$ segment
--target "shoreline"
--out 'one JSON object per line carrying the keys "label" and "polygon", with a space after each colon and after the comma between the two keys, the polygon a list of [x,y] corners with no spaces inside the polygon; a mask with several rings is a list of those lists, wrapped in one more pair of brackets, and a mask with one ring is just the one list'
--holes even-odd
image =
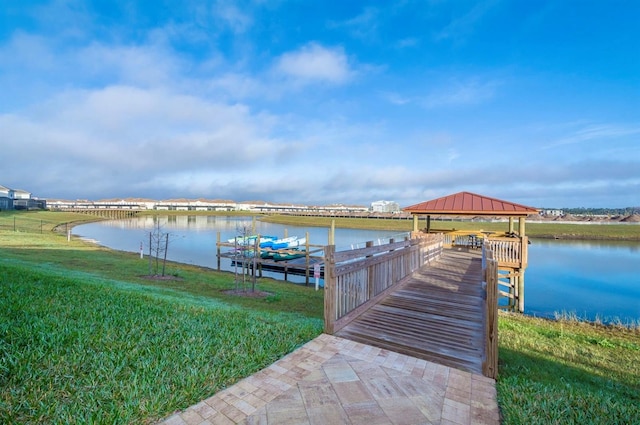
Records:
{"label": "shoreline", "polygon": [[[527,221],[527,234],[528,238],[555,240],[640,242],[640,222],[570,221],[539,221]],[[411,231],[411,225],[409,220],[335,217],[319,216],[263,215],[247,214],[247,216],[255,216],[256,220],[286,225],[317,227],[330,227],[333,220],[336,227],[358,229],[392,231]],[[487,230],[496,230],[508,221],[439,221],[435,223],[448,223],[453,226],[453,230],[471,230],[486,225]],[[107,220],[124,220],[125,218],[118,219],[96,216],[88,220],[85,215],[82,220],[59,223],[51,229],[55,233],[61,233],[78,225]],[[235,216],[239,215],[218,212],[205,214],[181,211],[168,212],[164,211],[154,211],[151,215],[198,215]],[[603,230],[620,229],[633,229],[632,233],[619,232],[614,235],[603,232],[587,233],[579,231],[588,228],[594,229],[599,227]],[[552,232],[548,230],[537,230],[536,226],[558,226],[558,232]],[[452,229],[433,229],[436,230],[447,231]]]}

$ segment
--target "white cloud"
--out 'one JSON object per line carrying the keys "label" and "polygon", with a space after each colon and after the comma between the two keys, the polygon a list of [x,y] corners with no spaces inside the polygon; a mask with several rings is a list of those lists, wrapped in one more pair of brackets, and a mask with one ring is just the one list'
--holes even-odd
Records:
{"label": "white cloud", "polygon": [[405,105],[410,103],[414,101],[414,99],[410,97],[404,96],[398,93],[392,92],[388,92],[382,94],[385,99],[391,103],[395,105]]}
{"label": "white cloud", "polygon": [[[289,159],[279,153],[283,151],[298,152],[301,146],[271,137],[276,119],[268,114],[252,114],[246,106],[218,104],[196,97],[126,86],[113,86],[94,91],[72,91],[56,97],[23,115],[0,115],[0,127],[5,138],[3,153],[17,160],[20,165],[6,170],[26,178],[36,169],[39,174],[46,173],[62,164],[75,163],[68,170],[67,179],[81,181],[90,189],[94,182],[85,180],[81,177],[87,170],[97,171],[116,180],[138,181],[155,172],[169,170],[178,173],[212,169],[238,171],[274,164],[274,156],[280,155],[278,160],[284,167]],[[48,154],[34,162],[32,152]]]}
{"label": "white cloud", "polygon": [[440,31],[436,34],[435,39],[440,40],[451,39],[455,41],[459,41],[463,40],[473,32],[477,24],[493,6],[496,2],[496,0],[486,0],[478,3],[475,3],[473,8],[465,14],[459,17],[453,19]]}
{"label": "white cloud", "polygon": [[496,89],[499,84],[495,81],[481,81],[478,79],[471,79],[463,81],[457,80],[452,81],[420,99],[418,103],[427,108],[435,108],[457,106],[474,105],[486,102],[494,97]]}
{"label": "white cloud", "polygon": [[334,84],[341,84],[346,82],[351,78],[352,72],[349,66],[348,59],[342,48],[327,48],[316,43],[309,43],[296,51],[286,53],[279,57],[276,63],[275,67],[278,72],[284,75],[303,82],[326,82]]}
{"label": "white cloud", "polygon": [[331,28],[346,28],[353,37],[364,40],[370,40],[377,37],[379,9],[372,7],[366,7],[361,13],[353,18],[340,22],[331,21],[328,25]]}
{"label": "white cloud", "polygon": [[600,142],[606,142],[611,143],[611,139],[621,139],[625,137],[640,134],[640,126],[623,126],[612,124],[590,124],[575,130],[564,138],[558,139],[544,146],[543,149],[549,149],[561,146],[570,145],[593,141]]}
{"label": "white cloud", "polygon": [[217,17],[217,18],[223,22],[236,33],[243,33],[252,25],[253,19],[249,14],[242,11],[235,2],[227,1],[219,1],[214,6],[214,13]]}
{"label": "white cloud", "polygon": [[92,76],[111,81],[141,85],[148,87],[162,85],[170,83],[173,77],[177,75],[181,67],[180,61],[168,51],[159,46],[144,45],[140,46],[133,45],[127,46],[109,46],[101,44],[92,44],[69,55],[73,62],[80,66],[80,70],[88,73]]}

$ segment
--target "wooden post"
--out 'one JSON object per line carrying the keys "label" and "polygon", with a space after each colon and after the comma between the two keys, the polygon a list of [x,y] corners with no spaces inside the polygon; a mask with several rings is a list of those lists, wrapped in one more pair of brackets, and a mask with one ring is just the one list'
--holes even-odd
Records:
{"label": "wooden post", "polygon": [[427,217],[427,224],[426,229],[427,227],[427,233],[430,233],[431,225],[431,217],[429,214]]}
{"label": "wooden post", "polygon": [[336,318],[336,313],[335,286],[336,284],[334,276],[335,260],[334,261],[335,249],[335,245],[329,245],[324,248],[324,261],[325,265],[324,274],[324,332],[330,335],[334,334],[334,326]]}
{"label": "wooden post", "polygon": [[217,233],[216,248],[217,246],[217,270],[220,271],[221,269],[221,244],[220,246],[221,240],[221,234],[219,230]]}
{"label": "wooden post", "polygon": [[498,321],[497,304],[498,300],[497,287],[497,263],[492,257],[486,261],[486,269],[484,270],[486,287],[485,310],[485,357],[482,366],[483,375],[496,380],[498,373]]}
{"label": "wooden post", "polygon": [[517,269],[511,269],[509,272],[510,276],[509,277],[510,293],[512,294],[512,298],[509,302],[511,311],[517,311],[517,308],[519,296],[518,288],[519,290],[517,271]]}
{"label": "wooden post", "polygon": [[525,270],[523,267],[520,271],[518,281],[518,312],[523,313],[524,313],[525,306],[524,287],[524,280]]}
{"label": "wooden post", "polygon": [[508,231],[509,233],[513,233],[514,231],[514,222],[513,217],[509,217],[509,226]]}
{"label": "wooden post", "polygon": [[[375,277],[373,272],[373,268],[374,267],[370,266],[367,271],[367,275],[368,277],[367,281],[368,295],[367,300],[371,300],[375,295]],[[373,245],[373,241],[367,241],[366,243],[366,247],[372,247]],[[372,256],[367,256],[368,259]]]}
{"label": "wooden post", "polygon": [[518,281],[518,310],[520,313],[524,313],[525,307],[525,270],[527,266],[528,260],[528,239],[525,235],[525,217],[519,217],[519,234],[521,242],[521,259],[520,270]]}
{"label": "wooden post", "polygon": [[328,245],[335,245],[335,219],[332,219],[331,222],[328,239]]}
{"label": "wooden post", "polygon": [[418,231],[418,216],[419,215],[415,214],[413,216],[413,231],[416,232]]}
{"label": "wooden post", "polygon": [[309,232],[306,232],[305,235],[305,286],[309,285],[310,272],[309,267],[310,269],[310,264],[309,243]]}
{"label": "wooden post", "polygon": [[259,249],[260,239],[259,237],[255,240],[254,244],[253,261],[252,267],[253,269],[252,290],[251,292],[255,292],[256,281],[257,277],[257,264],[259,253]]}

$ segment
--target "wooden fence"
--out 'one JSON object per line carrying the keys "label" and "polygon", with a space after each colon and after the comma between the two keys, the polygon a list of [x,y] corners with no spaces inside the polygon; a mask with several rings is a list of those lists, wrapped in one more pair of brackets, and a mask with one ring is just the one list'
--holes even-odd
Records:
{"label": "wooden fence", "polygon": [[442,236],[437,234],[426,235],[415,232],[412,237],[399,242],[391,241],[387,244],[376,246],[369,242],[365,248],[343,251],[336,251],[333,245],[325,247],[325,263],[324,267],[325,293],[324,303],[325,333],[332,334],[339,330],[375,303],[397,285],[425,264],[438,258],[442,252]]}
{"label": "wooden fence", "polygon": [[484,314],[485,350],[482,365],[483,375],[491,378],[496,379],[498,374],[498,284],[499,276],[498,272],[499,268],[498,262],[494,257],[494,253],[487,243],[483,248],[483,286],[485,293]]}

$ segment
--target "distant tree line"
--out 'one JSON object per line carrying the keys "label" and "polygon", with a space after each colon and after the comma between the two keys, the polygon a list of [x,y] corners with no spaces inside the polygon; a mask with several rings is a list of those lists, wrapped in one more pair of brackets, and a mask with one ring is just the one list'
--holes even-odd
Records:
{"label": "distant tree line", "polygon": [[582,207],[578,208],[562,208],[565,214],[578,215],[610,215],[612,216],[617,215],[626,216],[634,214],[640,214],[640,206],[635,207],[617,208],[586,208]]}

